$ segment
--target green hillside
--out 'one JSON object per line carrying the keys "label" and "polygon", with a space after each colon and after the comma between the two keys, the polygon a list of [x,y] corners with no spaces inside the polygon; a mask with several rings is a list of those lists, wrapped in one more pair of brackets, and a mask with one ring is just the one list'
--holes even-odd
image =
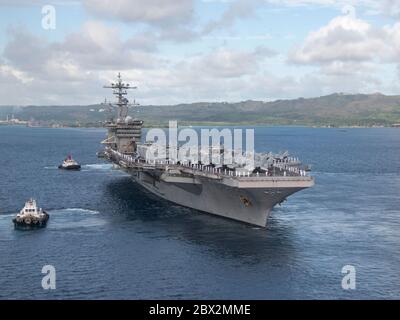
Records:
{"label": "green hillside", "polygon": [[[271,102],[255,101],[247,101],[235,103],[213,103],[201,102],[189,104],[158,106],[140,106],[131,110],[131,115],[143,119],[147,125],[154,125],[167,124],[169,120],[178,120],[180,124],[237,124],[272,125],[345,126],[363,126],[382,125],[389,126],[396,123],[400,123],[400,96],[387,96],[380,94],[358,94],[354,95],[344,94],[333,94],[328,96],[306,99],[302,98],[291,100],[279,100]],[[22,108],[0,107],[0,118],[4,119],[6,115],[12,113],[21,120],[29,120],[33,119],[39,122],[48,124],[55,123],[69,125],[95,126],[111,115],[103,110],[101,105],[93,105],[89,106],[27,106]]]}

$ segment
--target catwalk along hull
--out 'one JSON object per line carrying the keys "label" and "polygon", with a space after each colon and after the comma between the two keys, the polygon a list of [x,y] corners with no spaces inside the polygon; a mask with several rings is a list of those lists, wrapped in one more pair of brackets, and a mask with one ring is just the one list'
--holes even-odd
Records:
{"label": "catwalk along hull", "polygon": [[188,178],[174,177],[165,177],[161,174],[153,172],[130,170],[125,170],[130,173],[134,181],[152,193],[162,198],[180,205],[208,213],[239,221],[253,225],[265,227],[272,208],[283,201],[292,194],[306,188],[310,187],[314,184],[314,180],[309,177],[295,178],[274,178],[270,177],[256,178],[224,178],[220,180],[215,180],[204,177]]}

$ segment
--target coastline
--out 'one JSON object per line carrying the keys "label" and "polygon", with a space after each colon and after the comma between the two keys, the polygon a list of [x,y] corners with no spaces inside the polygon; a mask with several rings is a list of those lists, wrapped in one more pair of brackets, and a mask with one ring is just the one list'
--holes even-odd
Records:
{"label": "coastline", "polygon": [[[202,122],[190,123],[183,122],[179,123],[179,127],[242,127],[246,126],[259,127],[277,127],[308,128],[315,128],[338,129],[349,129],[382,128],[391,128],[400,129],[400,126],[386,125],[374,125],[370,126],[354,125],[318,125],[296,124],[298,125],[290,124],[283,124],[285,123],[278,124],[264,123],[266,124],[254,123],[249,123],[245,122],[241,123],[217,122]],[[83,124],[78,126],[76,125],[61,124],[53,125],[35,125],[31,126],[26,124],[20,124],[0,123],[0,126],[7,127],[5,126],[14,127],[44,128],[59,129],[98,129],[105,128],[102,126],[96,126]],[[151,123],[145,126],[147,128],[168,128],[168,125],[164,123],[157,124]]]}

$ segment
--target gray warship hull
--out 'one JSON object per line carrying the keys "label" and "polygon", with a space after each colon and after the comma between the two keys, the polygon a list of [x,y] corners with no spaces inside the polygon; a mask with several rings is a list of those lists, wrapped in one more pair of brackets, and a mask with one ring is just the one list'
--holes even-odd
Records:
{"label": "gray warship hull", "polygon": [[[199,211],[231,219],[256,226],[265,227],[269,216],[274,206],[281,203],[289,196],[303,189],[308,188],[314,185],[314,180],[309,177],[222,177],[217,178],[209,174],[201,175],[192,172],[192,176],[183,177],[166,175],[161,171],[124,168],[124,165],[119,167],[129,174],[134,182],[153,194],[170,202]],[[187,173],[194,170],[183,168]]]}

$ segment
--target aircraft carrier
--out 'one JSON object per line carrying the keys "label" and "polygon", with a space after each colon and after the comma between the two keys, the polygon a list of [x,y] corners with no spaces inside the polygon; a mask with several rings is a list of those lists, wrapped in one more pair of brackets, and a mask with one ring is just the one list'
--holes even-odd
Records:
{"label": "aircraft carrier", "polygon": [[[166,147],[167,158],[157,160],[148,156],[149,152],[156,143],[152,141],[142,141],[142,131],[143,121],[135,119],[128,115],[128,109],[138,104],[130,103],[126,97],[129,89],[137,89],[122,81],[119,73],[117,81],[104,88],[111,88],[118,101],[114,103],[105,103],[110,112],[115,112],[117,116],[106,121],[105,126],[108,130],[107,138],[101,143],[106,146],[99,154],[130,175],[133,181],[157,196],[177,204],[204,212],[258,226],[265,227],[269,216],[273,207],[285,201],[287,197],[303,189],[314,186],[314,178],[310,176],[299,160],[289,156],[288,152],[279,154],[265,153],[253,154],[254,160],[254,165],[250,166],[240,163],[223,164],[217,165],[211,163],[172,160],[169,156],[169,146]],[[216,151],[222,153],[224,147]]]}

